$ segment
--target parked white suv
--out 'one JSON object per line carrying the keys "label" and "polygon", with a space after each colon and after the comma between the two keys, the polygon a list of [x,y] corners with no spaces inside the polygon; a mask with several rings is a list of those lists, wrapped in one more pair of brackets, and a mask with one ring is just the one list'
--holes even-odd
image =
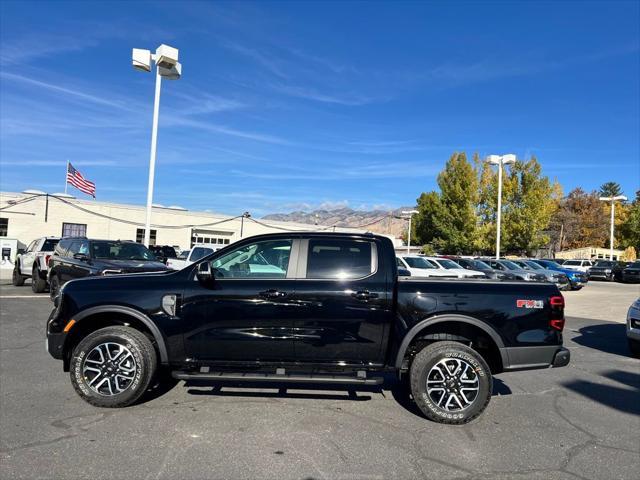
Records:
{"label": "parked white suv", "polygon": [[411,274],[411,276],[420,277],[441,277],[456,278],[459,276],[454,273],[448,272],[438,268],[421,256],[415,255],[398,255],[396,258],[397,267],[407,269]]}
{"label": "parked white suv", "polygon": [[593,266],[593,262],[589,260],[566,260],[562,265],[563,268],[582,272],[587,273],[592,266]]}
{"label": "parked white suv", "polygon": [[176,270],[180,270],[193,263],[218,250],[220,248],[214,247],[197,246],[189,250],[182,251],[177,258],[168,258],[166,264],[169,269]]}
{"label": "parked white suv", "polygon": [[423,257],[435,266],[445,272],[452,273],[458,276],[458,278],[488,278],[480,271],[466,269],[452,260],[444,258],[432,257]]}
{"label": "parked white suv", "polygon": [[17,255],[13,271],[12,282],[14,286],[22,286],[27,278],[32,278],[31,286],[34,293],[41,293],[45,291],[47,287],[47,278],[49,258],[53,255],[53,252],[60,239],[57,237],[41,237],[31,242],[24,253]]}

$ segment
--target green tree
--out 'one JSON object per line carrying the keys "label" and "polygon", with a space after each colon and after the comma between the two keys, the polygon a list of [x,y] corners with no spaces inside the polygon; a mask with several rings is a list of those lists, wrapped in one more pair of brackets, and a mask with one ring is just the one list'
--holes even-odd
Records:
{"label": "green tree", "polygon": [[422,193],[417,200],[417,209],[419,213],[415,216],[414,227],[414,233],[416,240],[416,244],[429,245],[433,248],[434,240],[439,238],[439,227],[442,217],[442,206],[440,200],[440,196],[436,191],[426,193]]}
{"label": "green tree", "polygon": [[609,181],[601,185],[599,192],[600,196],[608,197],[612,197],[617,196],[622,194],[622,189],[620,185],[616,182]]}
{"label": "green tree", "polygon": [[580,188],[575,188],[562,200],[553,220],[553,229],[556,234],[555,250],[561,250],[591,246],[604,247],[609,237],[609,220],[607,204],[599,200],[599,195],[596,191],[588,193]]}
{"label": "green tree", "polygon": [[477,222],[476,211],[478,200],[478,177],[476,169],[467,159],[466,154],[456,152],[451,157],[438,177],[437,181],[440,188],[440,200],[441,208],[438,214],[434,217],[437,236],[434,240],[434,244],[441,250],[448,253],[474,253],[477,237]]}
{"label": "green tree", "polygon": [[550,239],[545,232],[562,196],[560,185],[542,174],[542,168],[536,158],[532,157],[529,161],[519,161],[512,165],[508,174],[504,179],[503,198],[504,211],[503,216],[503,234],[504,250],[522,254],[530,254],[535,250],[547,245]]}

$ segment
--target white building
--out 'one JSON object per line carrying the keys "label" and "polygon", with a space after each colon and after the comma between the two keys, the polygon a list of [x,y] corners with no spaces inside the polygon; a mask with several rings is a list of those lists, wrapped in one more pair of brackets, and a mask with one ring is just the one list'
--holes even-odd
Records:
{"label": "white building", "polygon": [[[6,240],[15,239],[19,248],[23,248],[36,238],[44,236],[84,236],[97,239],[114,239],[143,241],[146,215],[146,208],[142,206],[101,202],[93,200],[83,200],[60,194],[48,194],[0,192],[0,238]],[[249,236],[287,231],[312,231],[365,232],[361,230],[351,228],[314,225],[239,217],[232,217],[214,213],[190,211],[177,207],[153,207],[150,236],[152,245],[172,245],[186,250],[197,244],[223,246]],[[12,261],[16,252],[11,252]]]}

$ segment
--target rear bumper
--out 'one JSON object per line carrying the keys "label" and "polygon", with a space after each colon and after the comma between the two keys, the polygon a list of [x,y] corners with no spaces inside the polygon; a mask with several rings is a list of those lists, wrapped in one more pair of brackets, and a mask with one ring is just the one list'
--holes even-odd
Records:
{"label": "rear bumper", "polygon": [[[570,351],[560,345],[546,345],[542,346],[510,347],[502,349],[503,365],[505,371],[536,369],[552,367],[562,367],[567,365],[570,361]],[[505,363],[505,356],[507,360]]]}

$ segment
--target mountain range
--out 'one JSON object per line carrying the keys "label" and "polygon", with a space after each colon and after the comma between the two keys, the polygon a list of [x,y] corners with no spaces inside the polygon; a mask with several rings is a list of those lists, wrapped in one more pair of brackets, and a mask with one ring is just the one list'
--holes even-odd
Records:
{"label": "mountain range", "polygon": [[261,218],[268,220],[284,221],[331,226],[361,228],[375,233],[388,234],[399,237],[407,231],[407,219],[403,218],[402,211],[410,210],[415,207],[403,207],[389,211],[383,210],[374,210],[368,211],[351,209],[346,207],[332,210],[295,211],[290,213],[276,213],[267,215]]}

